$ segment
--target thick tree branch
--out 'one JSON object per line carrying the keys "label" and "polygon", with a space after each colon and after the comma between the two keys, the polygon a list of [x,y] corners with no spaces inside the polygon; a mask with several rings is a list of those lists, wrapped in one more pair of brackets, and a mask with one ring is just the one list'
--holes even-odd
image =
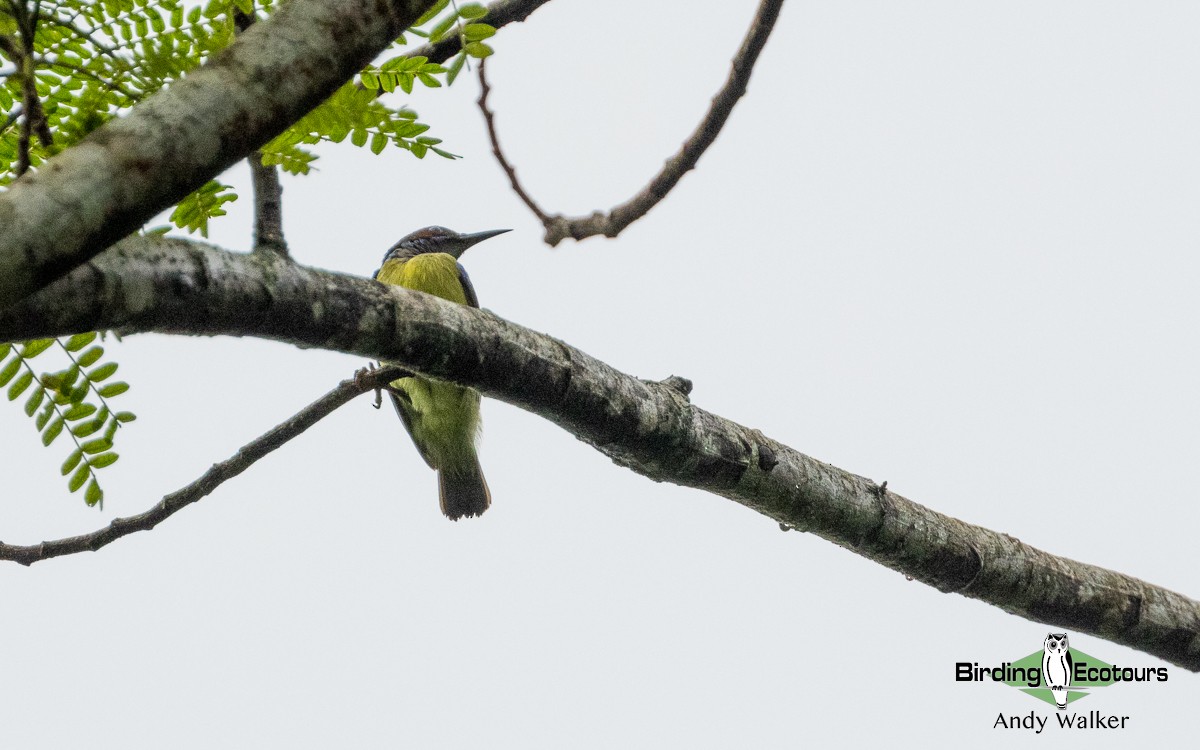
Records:
{"label": "thick tree branch", "polygon": [[240,36],[232,45],[186,78],[140,104],[128,116],[112,120],[74,147],[48,161],[42,169],[20,178],[0,200],[0,310],[46,285],[126,235],[263,144],[329,96],[391,42],[432,4],[432,0],[293,0]]}
{"label": "thick tree branch", "polygon": [[227,480],[239,475],[259,460],[300,434],[355,397],[382,385],[403,374],[403,368],[389,367],[375,371],[361,378],[348,379],[284,422],[242,447],[231,457],[215,464],[197,480],[166,496],[152,508],[138,515],[114,519],[108,526],[87,534],[29,545],[13,545],[0,542],[0,560],[11,560],[27,566],[39,561],[70,554],[95,550],[132,533],[149,530],[185,507],[205,497]]}
{"label": "thick tree branch", "polygon": [[762,0],[741,47],[732,62],[729,76],[702,120],[677,153],[666,161],[661,171],[635,196],[605,213],[597,211],[589,216],[572,217],[546,214],[520,185],[516,178],[515,169],[504,155],[493,122],[494,116],[487,106],[486,97],[489,92],[482,64],[479,72],[482,91],[478,104],[485,119],[494,154],[507,175],[514,190],[545,227],[544,241],[552,247],[568,237],[579,240],[596,235],[615,237],[628,226],[645,215],[664,198],[687,172],[695,168],[699,159],[719,134],[737,102],[745,93],[754,66],[777,20],[784,0]]}
{"label": "thick tree branch", "polygon": [[1005,535],[936,513],[862,477],[818,461],[755,431],[691,405],[688,382],[678,377],[658,384],[633,378],[564,343],[478,310],[409,290],[287,263],[267,255],[237,255],[185,240],[137,236],[118,244],[69,276],[0,315],[0,342],[99,329],[261,337],[400,363],[420,373],[465,384],[551,420],[618,463],[653,479],[698,488],[730,498],[791,528],[809,531],[936,588],[981,600],[1023,617],[1100,636],[1200,672],[1200,602],[1117,572],[1051,555]]}

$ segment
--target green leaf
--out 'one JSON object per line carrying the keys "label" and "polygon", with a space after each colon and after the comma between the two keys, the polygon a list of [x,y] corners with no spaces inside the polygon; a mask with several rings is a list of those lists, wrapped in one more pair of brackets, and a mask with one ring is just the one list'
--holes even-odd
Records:
{"label": "green leaf", "polygon": [[98,345],[89,349],[79,356],[77,360],[79,365],[83,367],[89,366],[101,358],[104,352],[103,346]]}
{"label": "green leaf", "polygon": [[119,455],[114,452],[108,452],[99,455],[91,459],[90,463],[93,469],[97,469],[105,467],[115,463],[118,459]]}
{"label": "green leaf", "polygon": [[12,348],[10,343],[0,343],[0,361],[4,360]]}
{"label": "green leaf", "polygon": [[42,441],[44,446],[49,446],[62,431],[64,426],[64,423],[61,417],[53,420],[42,434]]}
{"label": "green leaf", "polygon": [[115,373],[118,368],[118,364],[114,362],[109,362],[88,372],[88,379],[94,382],[100,382],[106,379]]}
{"label": "green leaf", "polygon": [[360,75],[361,82],[364,87],[371,90],[378,90],[380,87],[379,77],[374,73],[364,71]]}
{"label": "green leaf", "polygon": [[463,29],[463,36],[468,42],[479,41],[495,35],[496,29],[487,24],[475,23],[466,25]]}
{"label": "green leaf", "polygon": [[94,477],[89,484],[85,493],[85,501],[89,507],[94,506],[103,501],[103,492]]}
{"label": "green leaf", "polygon": [[91,440],[84,443],[80,447],[83,452],[90,455],[103,452],[109,450],[112,446],[111,440],[101,438]]}
{"label": "green leaf", "polygon": [[430,32],[430,41],[435,43],[445,37],[448,32],[458,23],[458,19],[453,13],[445,18],[433,27]]}
{"label": "green leaf", "polygon": [[109,398],[123,393],[129,390],[129,385],[125,382],[119,381],[114,383],[108,384],[98,389],[99,395],[104,398]]}
{"label": "green leaf", "polygon": [[7,394],[9,401],[13,401],[24,392],[33,381],[33,375],[31,371],[26,370],[10,385]]}
{"label": "green leaf", "polygon": [[20,356],[26,359],[32,359],[55,343],[55,339],[38,339],[27,342],[21,349]]}
{"label": "green leaf", "polygon": [[92,342],[97,336],[96,331],[72,335],[64,345],[68,352],[75,352],[80,350]]}
{"label": "green leaf", "polygon": [[459,8],[458,14],[461,18],[471,20],[481,18],[487,15],[487,8],[477,3],[468,3]]}
{"label": "green leaf", "polygon": [[48,401],[47,400],[41,412],[35,420],[35,424],[39,432],[45,427],[51,416],[54,412],[54,404],[52,399]]}
{"label": "green leaf", "polygon": [[96,423],[95,420],[89,420],[72,426],[71,431],[74,436],[78,438],[86,437],[93,434],[99,430],[101,425]]}
{"label": "green leaf", "polygon": [[425,13],[412,24],[414,26],[422,26],[430,21],[444,10],[449,3],[449,0],[440,0],[428,9]]}
{"label": "green leaf", "polygon": [[473,42],[466,45],[464,49],[468,55],[480,59],[485,58],[493,54],[494,50],[488,45],[481,42]]}
{"label": "green leaf", "polygon": [[61,473],[64,477],[71,472],[79,463],[83,455],[82,451],[76,448],[63,463],[61,469]]}
{"label": "green leaf", "polygon": [[372,138],[370,149],[376,155],[382,152],[386,148],[388,141],[387,136],[381,132],[376,132]]}
{"label": "green leaf", "polygon": [[20,368],[22,360],[19,358],[12,358],[0,371],[0,387],[6,385],[13,377]]}
{"label": "green leaf", "polygon": [[466,52],[460,52],[454,59],[449,68],[447,74],[447,81],[448,85],[452,85],[462,68],[467,58]]}
{"label": "green leaf", "polygon": [[116,421],[120,423],[127,423],[136,420],[136,415],[128,411],[116,412],[115,417]]}
{"label": "green leaf", "polygon": [[83,463],[74,473],[68,483],[68,488],[71,493],[78,491],[83,485],[87,479],[90,473],[90,469],[87,463]]}
{"label": "green leaf", "polygon": [[25,407],[25,412],[28,417],[33,417],[34,413],[41,404],[46,394],[45,388],[39,384],[26,402]]}
{"label": "green leaf", "polygon": [[70,421],[76,421],[92,414],[96,411],[96,406],[86,403],[81,403],[72,406],[63,415],[65,420]]}

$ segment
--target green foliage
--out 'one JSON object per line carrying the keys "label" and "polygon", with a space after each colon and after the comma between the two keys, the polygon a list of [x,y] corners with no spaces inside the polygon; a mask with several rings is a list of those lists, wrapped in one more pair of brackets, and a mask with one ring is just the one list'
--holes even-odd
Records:
{"label": "green foliage", "polygon": [[376,92],[351,83],[343,86],[321,106],[309,113],[262,149],[265,163],[279,163],[286,169],[282,155],[293,154],[312,156],[300,146],[326,141],[340,143],[348,138],[353,145],[360,147],[370,146],[373,152],[378,153],[390,143],[423,158],[428,149],[447,158],[458,158],[452,154],[435,147],[441,140],[423,135],[430,127],[417,121],[417,113],[405,107],[392,108],[382,102]]}
{"label": "green foliage", "polygon": [[221,206],[226,203],[238,199],[231,186],[212,180],[180,202],[172,213],[170,219],[176,226],[186,230],[190,233],[198,230],[204,238],[208,238],[208,221],[212,218],[225,215],[226,211]]}
{"label": "green foliage", "polygon": [[[234,41],[240,18],[269,15],[278,4],[276,0],[210,0],[197,4],[176,0],[16,0],[0,3],[0,35],[11,42],[0,47],[0,188],[14,180],[22,168],[33,168],[157,91],[174,83]],[[451,160],[457,156],[439,147],[441,140],[424,134],[429,129],[409,106],[385,104],[383,94],[412,93],[416,82],[433,89],[452,82],[469,57],[485,57],[493,52],[483,41],[494,34],[494,28],[478,22],[487,12],[478,2],[461,5],[440,0],[409,31],[415,36],[435,42],[457,34],[465,47],[446,68],[421,57],[397,56],[363,71],[357,86],[346,86],[263,149],[263,161],[296,175],[308,175],[317,156],[306,147],[324,141],[368,147],[376,154],[395,146],[422,159],[429,151]],[[208,221],[225,213],[221,206],[237,197],[230,187],[212,181],[179,203],[170,218],[176,227],[207,236]],[[27,38],[32,38],[33,57],[25,55]],[[27,128],[25,112],[39,110]]]}
{"label": "green foliage", "polygon": [[[0,189],[163,88],[171,86],[231,43],[248,19],[271,14],[279,0],[208,0],[198,3],[175,0],[0,0]],[[356,82],[348,84],[262,149],[264,163],[298,175],[309,174],[317,155],[307,148],[322,142],[349,143],[377,154],[396,147],[422,159],[430,152],[451,160],[459,157],[439,147],[441,143],[408,105],[388,103],[396,95],[452,84],[471,57],[484,58],[494,52],[485,42],[496,30],[481,21],[487,11],[482,4],[439,0],[407,33],[434,43],[457,35],[463,48],[445,67],[424,57],[399,54],[362,71]],[[103,504],[103,493],[96,472],[118,460],[112,442],[121,425],[136,418],[130,412],[112,410],[108,402],[128,390],[127,383],[112,380],[118,365],[103,361],[104,349],[93,332],[62,340],[48,339],[0,345],[0,391],[12,402],[19,402],[46,446],[67,444],[72,449],[60,468],[72,493],[83,489],[87,505]],[[230,186],[213,180],[179,202],[169,217],[175,227],[207,236],[209,221],[226,214],[223,205],[238,198]],[[32,361],[55,347],[65,365],[54,371],[35,371]],[[144,231],[161,234],[170,228],[161,227]]]}
{"label": "green foliage", "polygon": [[[459,6],[449,0],[439,0],[426,14],[419,19],[409,31],[415,35],[434,43],[456,34],[462,43],[462,49],[441,72],[445,72],[448,85],[453,83],[470,57],[481,59],[493,54],[493,49],[482,41],[495,34],[495,28],[478,21],[486,16],[488,10],[480,3],[469,3]],[[381,68],[398,59],[403,60],[403,56],[387,61]],[[451,11],[442,15],[449,5]],[[411,91],[411,87],[402,89],[407,93]],[[430,28],[421,28],[433,23]],[[399,42],[404,43],[404,36]]]}
{"label": "green foliage", "polygon": [[[103,362],[104,348],[97,340],[99,334],[93,332],[74,335],[64,340],[40,339],[12,344],[0,344],[0,388],[4,388],[8,402],[24,397],[24,412],[34,423],[44,445],[49,447],[64,433],[70,437],[72,448],[61,468],[62,475],[68,478],[68,488],[72,493],[88,485],[83,497],[89,506],[102,505],[104,494],[96,474],[98,470],[116,463],[119,455],[112,450],[115,436],[120,426],[137,418],[129,411],[112,411],[108,400],[128,390],[128,383],[110,380],[118,370],[117,362]],[[37,373],[31,361],[55,347],[65,367],[54,371]]]}

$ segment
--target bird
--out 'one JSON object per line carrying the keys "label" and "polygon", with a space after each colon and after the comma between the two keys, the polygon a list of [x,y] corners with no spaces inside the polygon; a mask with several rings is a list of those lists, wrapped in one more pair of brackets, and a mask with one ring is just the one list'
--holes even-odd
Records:
{"label": "bird", "polygon": [[[413,375],[392,382],[387,390],[397,413],[425,462],[438,473],[440,506],[443,513],[452,520],[481,515],[490,506],[491,497],[478,460],[475,443],[480,429],[480,394],[472,388]],[[429,226],[406,235],[388,250],[373,278],[381,282],[432,294],[455,303],[479,307],[477,295],[463,265],[457,261],[467,249],[482,241],[510,231],[503,229],[464,234],[439,226]]]}

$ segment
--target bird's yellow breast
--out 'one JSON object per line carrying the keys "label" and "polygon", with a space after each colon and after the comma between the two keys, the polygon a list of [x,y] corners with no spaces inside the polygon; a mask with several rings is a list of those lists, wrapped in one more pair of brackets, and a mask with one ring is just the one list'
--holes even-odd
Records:
{"label": "bird's yellow breast", "polygon": [[376,276],[379,281],[429,293],[459,304],[467,304],[467,297],[460,278],[456,259],[447,253],[422,253],[406,260],[391,260],[385,261]]}

